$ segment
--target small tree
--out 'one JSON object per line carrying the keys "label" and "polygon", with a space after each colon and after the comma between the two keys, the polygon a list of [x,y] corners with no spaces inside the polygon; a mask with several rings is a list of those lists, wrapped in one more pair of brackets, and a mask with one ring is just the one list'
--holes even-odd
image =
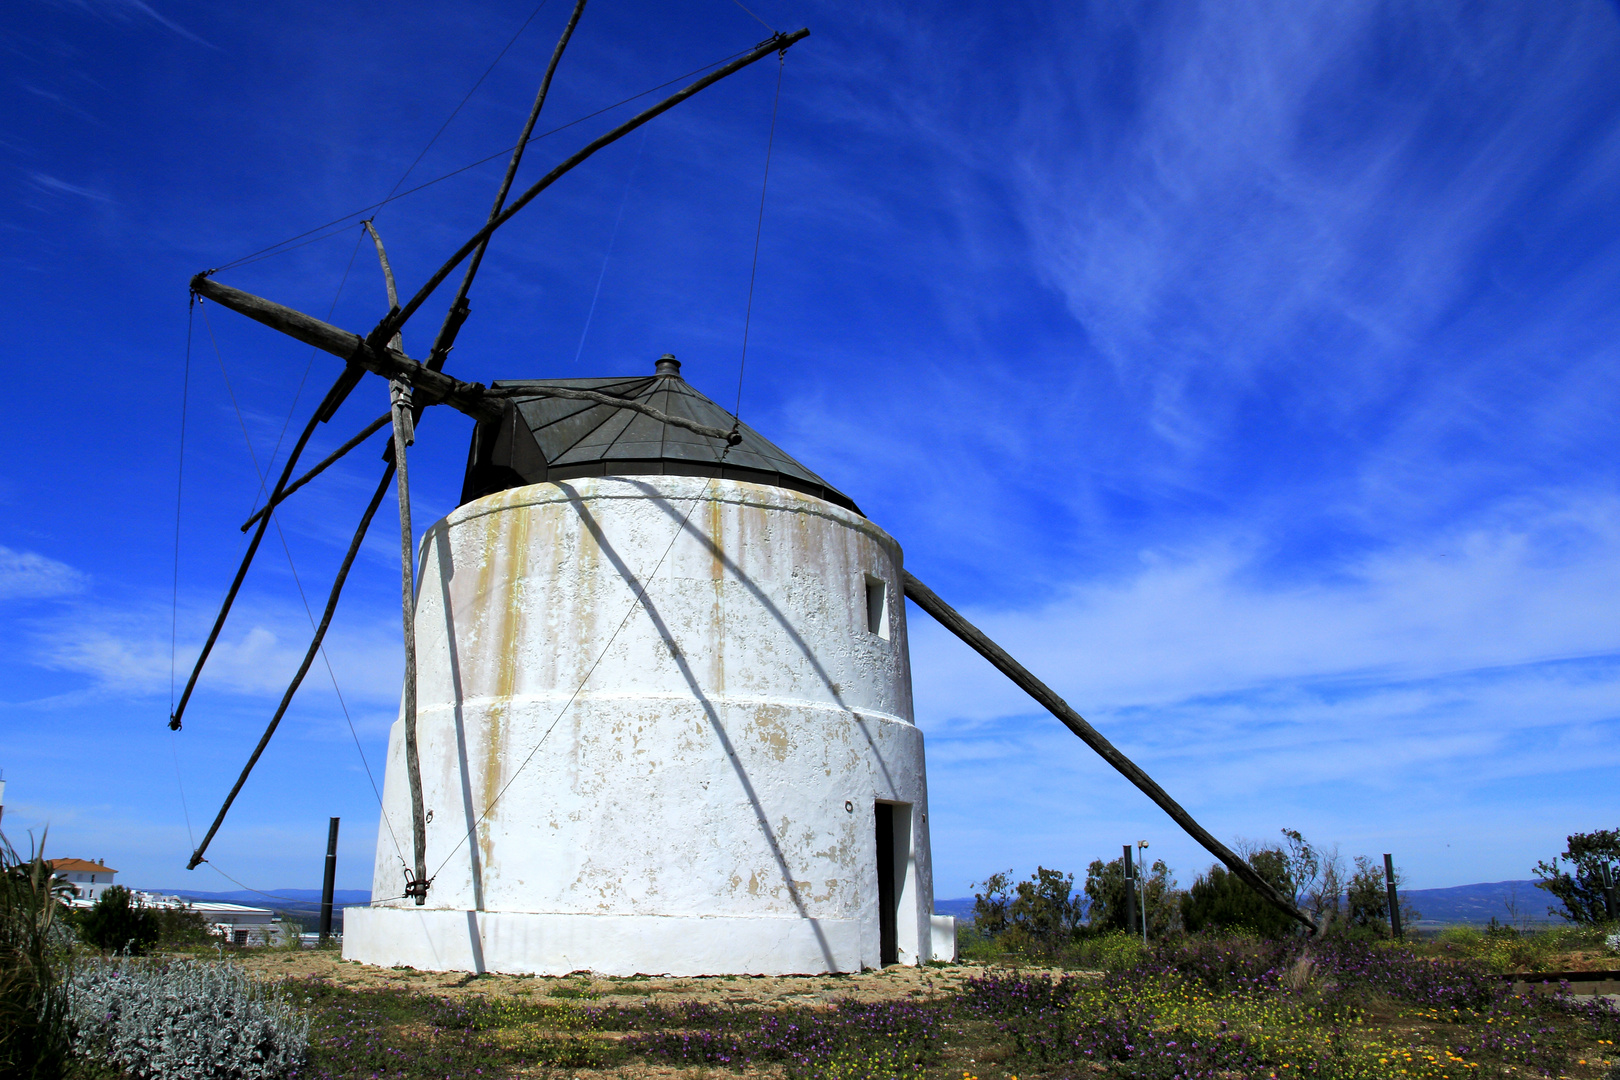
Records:
{"label": "small tree", "polygon": [[[1009,914],[1012,870],[991,874],[982,884],[983,892],[975,893],[973,914],[975,927],[983,935],[993,938],[1005,932],[1010,926]],[[981,884],[975,883],[969,888],[980,888]]]}
{"label": "small tree", "polygon": [[1300,831],[1285,828],[1280,831],[1285,839],[1284,853],[1287,870],[1287,878],[1293,891],[1290,897],[1297,906],[1304,905],[1307,897],[1317,889],[1322,868],[1322,854],[1305,839]]}
{"label": "small tree", "polygon": [[1348,881],[1346,897],[1346,919],[1350,926],[1364,929],[1369,928],[1381,931],[1387,927],[1389,915],[1386,885],[1382,868],[1367,857],[1357,855],[1354,860],[1355,870]]}
{"label": "small tree", "polygon": [[[1387,886],[1382,865],[1365,856],[1356,856],[1354,860],[1355,870],[1349,880],[1346,893],[1346,921],[1351,927],[1384,935],[1391,934]],[[1421,913],[1403,899],[1401,903],[1400,912],[1404,924],[1408,925],[1421,918]],[[1395,872],[1394,883],[1398,890],[1405,884],[1398,867]]]}
{"label": "small tree", "polygon": [[133,903],[128,889],[115,885],[106,890],[80,922],[80,934],[87,943],[104,950],[142,955],[159,940],[161,933],[160,923],[155,914],[141,905]]}
{"label": "small tree", "polygon": [[1344,866],[1336,845],[1330,849],[1318,849],[1297,830],[1284,828],[1281,832],[1286,841],[1282,850],[1286,858],[1288,879],[1294,891],[1292,898],[1297,906],[1312,918],[1321,931],[1326,931],[1341,918],[1340,904],[1345,888]]}
{"label": "small tree", "polygon": [[[1267,901],[1251,886],[1219,864],[1214,864],[1190,886],[1181,903],[1183,919],[1188,931],[1248,931],[1264,937],[1280,937],[1294,932],[1295,922]],[[1296,891],[1289,873],[1289,858],[1279,847],[1252,851],[1245,860],[1262,878],[1285,895],[1292,897]]]}
{"label": "small tree", "polygon": [[[1128,884],[1124,876],[1124,866],[1122,857],[1106,863],[1096,859],[1089,865],[1084,891],[1088,901],[1088,928],[1093,931],[1118,930],[1140,934],[1140,923],[1130,927],[1126,924]],[[1149,936],[1158,938],[1179,928],[1181,913],[1173,873],[1162,860],[1157,860],[1150,866],[1137,868],[1138,874],[1146,872],[1146,881],[1135,886],[1146,894],[1146,908]]]}
{"label": "small tree", "polygon": [[1341,901],[1345,891],[1346,881],[1343,861],[1336,844],[1330,851],[1322,853],[1320,875],[1317,886],[1304,897],[1308,912],[1317,923],[1321,931],[1327,931],[1342,920]]}
{"label": "small tree", "polygon": [[[1566,838],[1567,850],[1549,862],[1539,861],[1533,871],[1540,879],[1535,886],[1544,890],[1560,903],[1557,907],[1548,906],[1549,914],[1580,924],[1593,924],[1608,921],[1603,884],[1603,870],[1607,866],[1613,874],[1616,862],[1620,862],[1620,830],[1600,830],[1595,832],[1571,834]],[[1559,866],[1565,861],[1575,869],[1573,875]]]}
{"label": "small tree", "polygon": [[1016,895],[1008,909],[1009,920],[1027,936],[1031,944],[1039,951],[1053,953],[1072,940],[1085,915],[1085,906],[1080,896],[1073,893],[1074,875],[1039,867],[1030,880],[1017,884]]}

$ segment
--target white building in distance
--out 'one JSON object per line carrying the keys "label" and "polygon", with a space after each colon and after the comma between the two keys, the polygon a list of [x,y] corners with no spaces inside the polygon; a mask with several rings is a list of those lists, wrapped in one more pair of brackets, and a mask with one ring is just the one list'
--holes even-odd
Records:
{"label": "white building in distance", "polygon": [[[460,508],[430,528],[421,546],[417,601],[418,725],[429,887],[424,907],[402,896],[414,832],[401,719],[391,737],[371,906],[346,909],[343,957],[384,966],[545,974],[771,974],[841,972],[954,957],[954,919],[934,917],[923,738],[913,721],[900,546],[852,501],[690,386],[667,356],[650,376],[494,384],[510,401],[504,419],[477,425]],[[735,446],[614,404],[552,396],[550,386],[637,400],[671,415],[742,436]]]}
{"label": "white building in distance", "polygon": [[74,858],[48,860],[53,877],[69,884],[72,890],[70,903],[74,906],[90,906],[113,885],[117,871],[100,862]]}
{"label": "white building in distance", "polygon": [[148,908],[187,908],[198,913],[209,926],[210,930],[228,942],[240,946],[259,946],[283,943],[287,933],[298,933],[284,928],[282,919],[270,909],[210,900],[188,900],[176,895],[137,892],[132,894],[132,901]]}

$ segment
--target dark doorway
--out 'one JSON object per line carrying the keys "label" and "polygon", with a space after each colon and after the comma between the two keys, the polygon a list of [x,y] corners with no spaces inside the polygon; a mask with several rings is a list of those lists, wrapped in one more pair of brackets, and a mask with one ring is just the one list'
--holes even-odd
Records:
{"label": "dark doorway", "polygon": [[875,803],[879,911],[880,917],[880,964],[884,966],[898,963],[894,842],[895,837],[893,804]]}

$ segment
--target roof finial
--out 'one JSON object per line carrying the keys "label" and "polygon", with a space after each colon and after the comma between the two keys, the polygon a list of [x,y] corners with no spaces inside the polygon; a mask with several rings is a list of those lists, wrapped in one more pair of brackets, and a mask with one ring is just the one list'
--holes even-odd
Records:
{"label": "roof finial", "polygon": [[666,353],[655,362],[655,375],[664,375],[680,377],[681,364],[672,354]]}

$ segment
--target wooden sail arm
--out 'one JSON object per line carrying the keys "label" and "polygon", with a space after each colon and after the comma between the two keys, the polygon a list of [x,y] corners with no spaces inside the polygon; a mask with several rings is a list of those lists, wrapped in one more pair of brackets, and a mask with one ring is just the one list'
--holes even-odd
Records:
{"label": "wooden sail arm", "polygon": [[285,306],[224,284],[200,274],[191,279],[191,288],[199,295],[312,346],[390,380],[401,379],[413,385],[416,405],[442,403],[478,420],[497,420],[503,411],[500,403],[487,397],[484,384],[466,382],[426,367],[395,348],[373,348],[364,338]]}
{"label": "wooden sail arm", "polygon": [[386,293],[391,309],[398,306],[398,297],[395,279],[390,264],[388,260],[383,242],[372,220],[368,219],[363,222],[364,228],[373,241],[378,257],[385,284]]}
{"label": "wooden sail arm", "polygon": [[195,848],[186,869],[193,869],[205,860],[205,853],[280,723],[320,650],[348,575],[371,523],[385,496],[394,471],[391,465],[386,471],[357,527],[331,588],[323,614],[304,657],[266,729],[202,840]]}
{"label": "wooden sail arm", "polygon": [[907,571],[904,575],[904,594],[912,601],[1005,674],[1160,807],[1195,840],[1280,911],[1316,932],[1317,924],[1241,858],[1216,839],[1139,767],[1123,754],[1062,699],[1009,654]]}
{"label": "wooden sail arm", "polygon": [[[529,114],[515,146],[488,217],[492,221],[500,214],[546,99],[557,68],[583,12],[587,0],[577,0],[572,13],[554,49]],[[441,369],[470,310],[467,299],[489,241],[487,237],[472,254],[457,293],[431,346],[425,365],[436,371]],[[391,299],[391,304],[397,304],[397,299]]]}
{"label": "wooden sail arm", "polygon": [[775,52],[782,52],[810,34],[807,28],[785,34],[779,33],[735,60],[717,69],[589,143],[543,176],[459,248],[398,313],[392,313],[381,322],[373,333],[387,337],[399,329],[461,262],[487,241],[489,237],[550,185],[601,149],[715,83]]}
{"label": "wooden sail arm", "polygon": [[[261,518],[330,466],[383,427],[391,423],[392,412],[379,417],[295,481],[289,484],[241,525],[240,531],[245,532]],[[392,461],[391,450],[387,460]]]}

